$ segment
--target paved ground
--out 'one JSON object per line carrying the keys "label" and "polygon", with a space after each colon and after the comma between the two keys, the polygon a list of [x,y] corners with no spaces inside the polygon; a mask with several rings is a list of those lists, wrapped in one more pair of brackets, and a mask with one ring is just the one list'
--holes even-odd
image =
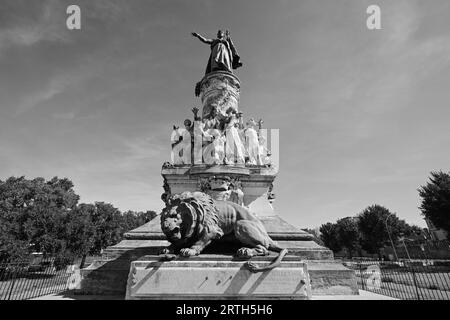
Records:
{"label": "paved ground", "polygon": [[[311,300],[397,300],[397,299],[373,293],[366,291],[360,290],[360,295],[342,296],[344,295],[330,296],[313,296]],[[45,296],[43,296],[32,300],[122,300],[125,298],[122,296],[96,296],[74,295],[69,295],[54,294]]]}
{"label": "paved ground", "polygon": [[381,295],[374,293],[362,290],[359,290],[359,295],[340,295],[332,296],[334,295],[322,296],[314,296],[313,295],[312,300],[399,300],[388,296]]}

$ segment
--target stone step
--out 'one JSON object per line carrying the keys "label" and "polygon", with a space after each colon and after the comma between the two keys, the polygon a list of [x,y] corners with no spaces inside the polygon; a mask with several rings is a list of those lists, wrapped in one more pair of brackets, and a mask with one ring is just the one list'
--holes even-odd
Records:
{"label": "stone step", "polygon": [[[99,261],[95,262],[87,268],[81,270],[82,280],[77,293],[88,294],[125,295],[126,289],[127,279],[130,269],[131,262],[135,260],[142,259],[142,256],[135,255],[130,252],[116,259],[108,261]],[[296,256],[288,256],[283,260],[290,261],[299,261],[306,262],[308,266],[308,270],[311,281],[312,295],[345,295],[358,294],[356,278],[353,270],[348,269],[338,262],[333,260],[304,260],[300,259]],[[200,257],[203,259],[212,259],[212,256],[205,255]],[[254,260],[259,260],[265,257],[255,257]]]}

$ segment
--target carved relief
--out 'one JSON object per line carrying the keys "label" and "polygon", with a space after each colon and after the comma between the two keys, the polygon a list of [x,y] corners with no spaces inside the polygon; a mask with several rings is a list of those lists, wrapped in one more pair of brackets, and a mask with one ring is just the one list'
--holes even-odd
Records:
{"label": "carved relief", "polygon": [[213,199],[218,200],[230,201],[238,204],[243,205],[244,194],[242,190],[242,186],[240,180],[237,178],[231,178],[228,176],[214,176],[207,178],[201,178],[199,181],[199,190],[211,196]]}

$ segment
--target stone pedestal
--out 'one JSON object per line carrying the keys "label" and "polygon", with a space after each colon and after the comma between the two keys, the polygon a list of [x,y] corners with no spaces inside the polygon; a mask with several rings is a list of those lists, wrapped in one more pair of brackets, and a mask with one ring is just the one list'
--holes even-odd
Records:
{"label": "stone pedestal", "polygon": [[[250,272],[244,265],[245,261],[235,259],[231,256],[221,255],[202,255],[198,257],[186,258],[179,258],[175,261],[165,262],[161,261],[159,256],[147,256],[132,262],[127,284],[126,299],[134,300],[145,299],[309,299],[311,295],[310,281],[306,263],[302,262],[296,257],[286,257],[280,266],[270,271],[255,273]],[[252,260],[255,264],[260,265],[268,264],[274,257],[260,257]]]}
{"label": "stone pedestal", "polygon": [[[259,217],[271,238],[278,242],[279,246],[286,247],[289,251],[289,256],[282,261],[290,261],[303,262],[307,264],[307,269],[311,282],[311,291],[313,296],[332,295],[352,295],[359,294],[354,271],[344,267],[340,261],[334,260],[332,251],[319,245],[311,240],[311,235],[289,224],[280,217],[276,216]],[[131,263],[146,256],[156,255],[163,248],[168,246],[169,244],[160,228],[160,220],[158,216],[150,222],[126,234],[125,239],[116,245],[104,250],[102,258],[96,261],[86,268],[81,270],[82,281],[78,289],[78,294],[113,295],[121,295],[125,297],[127,286],[127,279],[129,275]],[[235,246],[218,242],[207,248],[201,256],[188,258],[188,261],[202,259],[204,255],[211,259],[218,250],[230,260],[239,246]],[[275,257],[256,257],[251,259],[265,259],[264,264]]]}
{"label": "stone pedestal", "polygon": [[162,169],[162,175],[169,189],[171,194],[177,194],[186,191],[207,191],[202,189],[202,181],[211,177],[226,177],[237,180],[240,182],[243,193],[243,204],[248,207],[253,202],[268,192],[276,176],[276,169],[269,167],[251,167],[224,165],[217,165],[211,166],[201,165],[189,166],[179,166],[167,167]]}
{"label": "stone pedestal", "polygon": [[[235,260],[233,256],[241,245],[219,241],[215,241],[204,250],[200,256],[163,263],[155,255],[163,248],[169,245],[161,229],[159,216],[150,222],[125,234],[125,240],[105,250],[102,258],[81,271],[82,280],[78,291],[85,294],[124,295],[129,299],[197,298],[213,298],[217,299],[236,298],[306,299],[313,295],[343,295],[358,294],[355,273],[333,259],[332,251],[312,241],[312,236],[287,222],[275,213],[269,203],[274,198],[271,193],[274,180],[277,172],[270,164],[255,166],[217,164],[213,165],[195,164],[176,165],[165,163],[161,172],[164,179],[164,193],[162,197],[167,202],[171,195],[189,191],[201,191],[207,193],[216,200],[228,200],[249,208],[262,222],[270,237],[282,247],[288,249],[290,255],[283,259],[281,266],[269,271],[253,274],[243,266],[244,261]],[[238,112],[240,80],[229,72],[214,72],[207,75],[197,84],[196,91],[200,96],[203,104],[203,117],[211,116],[211,110],[216,108],[217,112],[213,120],[221,124],[232,123],[233,118],[229,114]],[[273,257],[255,257],[250,260],[257,263],[268,263]]]}

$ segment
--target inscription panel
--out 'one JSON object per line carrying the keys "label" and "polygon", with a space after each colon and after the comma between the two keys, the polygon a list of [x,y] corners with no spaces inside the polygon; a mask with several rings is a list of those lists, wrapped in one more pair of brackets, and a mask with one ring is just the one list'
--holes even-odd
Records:
{"label": "inscription panel", "polygon": [[[243,262],[217,262],[213,261],[207,262],[172,262],[160,263],[139,261],[132,263],[127,288],[127,299],[141,299],[168,296],[190,296],[194,297],[198,296],[223,297],[264,297],[302,299],[308,299],[311,293],[310,282],[306,264],[298,262],[283,262],[281,266],[269,271],[254,273],[248,271]],[[262,265],[268,262],[255,262]]]}

